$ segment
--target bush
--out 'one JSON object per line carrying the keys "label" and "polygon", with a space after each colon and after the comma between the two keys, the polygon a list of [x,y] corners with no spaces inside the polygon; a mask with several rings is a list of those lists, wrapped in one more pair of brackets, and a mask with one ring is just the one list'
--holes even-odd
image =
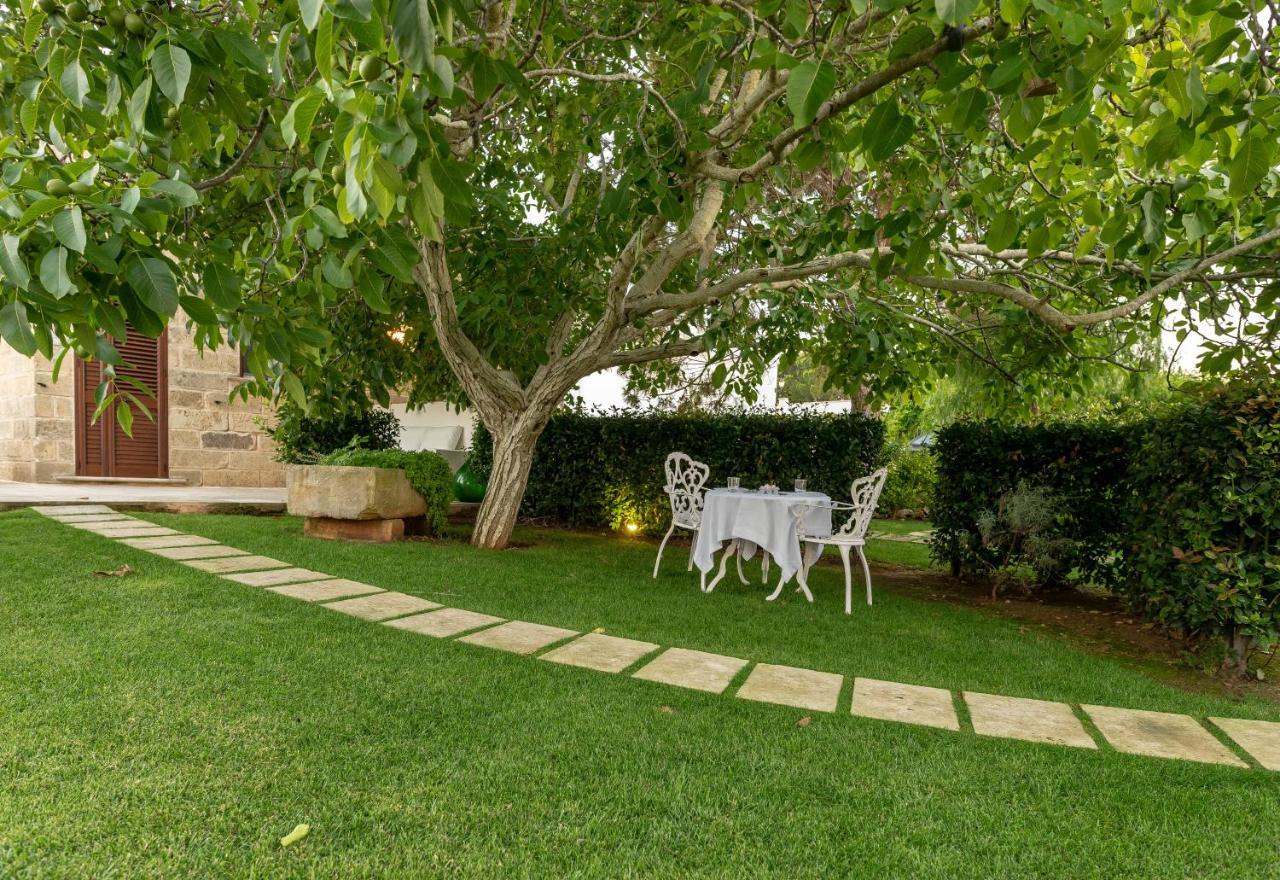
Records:
{"label": "bush", "polygon": [[[1124,597],[1133,609],[1191,638],[1222,637],[1237,672],[1245,672],[1251,651],[1280,641],[1280,393],[1274,383],[1239,383],[1195,389],[1146,418],[1125,424],[1077,423],[1015,428],[990,422],[954,424],[938,433],[939,482],[934,513],[934,553],[960,570],[990,573],[1010,561],[999,539],[983,540],[999,530],[991,515],[1020,483],[1037,487],[1056,502],[1056,530],[1050,570],[1057,578],[1071,568]],[[1025,552],[1011,562],[1028,564]]]}
{"label": "bush", "polygon": [[879,500],[878,509],[882,516],[892,516],[900,510],[932,511],[937,480],[936,457],[928,450],[913,450],[906,446],[895,447],[888,457],[888,475]]}
{"label": "bush", "polygon": [[426,503],[425,526],[429,534],[438,535],[442,533],[453,497],[453,474],[448,464],[441,456],[429,451],[410,452],[396,449],[372,450],[353,447],[337,451],[322,458],[320,464],[342,466],[389,468],[404,470],[410,483]]}
{"label": "bush", "polygon": [[276,443],[276,460],[285,463],[311,463],[332,452],[355,446],[368,450],[395,450],[399,444],[400,424],[393,412],[378,408],[372,408],[363,412],[313,417],[304,415],[298,407],[292,404],[285,404],[279,410],[276,424],[266,430]]}
{"label": "bush", "polygon": [[1002,500],[1024,483],[1042,489],[1056,501],[1057,534],[1076,542],[1074,551],[1064,563],[1068,570],[1078,567],[1086,577],[1104,578],[1125,527],[1126,476],[1130,431],[1124,426],[1105,423],[1053,423],[1036,426],[1011,426],[992,421],[955,423],[940,430],[936,438],[937,484],[932,519],[935,528],[932,544],[935,557],[951,563],[954,574],[965,570],[985,574],[1002,563],[998,549],[984,546],[978,519],[986,512],[999,509]]}
{"label": "bush", "polygon": [[1261,386],[1238,385],[1202,390],[1192,401],[1176,406],[1137,427],[1127,482],[1132,499],[1127,511],[1127,530],[1115,584],[1131,604],[1168,626],[1190,634],[1222,634],[1237,671],[1243,674],[1249,653],[1260,644],[1274,644],[1280,635],[1280,390],[1273,384]]}
{"label": "bush", "polygon": [[[795,478],[806,478],[809,488],[847,501],[851,481],[879,466],[884,429],[879,421],[857,414],[807,414],[713,413],[674,414],[615,411],[607,414],[560,413],[553,417],[538,443],[521,512],[526,518],[541,518],[585,528],[637,526],[637,531],[665,531],[671,511],[664,490],[663,462],[671,451],[682,451],[710,466],[709,486],[724,485],[726,478],[738,475],[746,486],[773,483],[788,489]],[[487,480],[492,462],[492,438],[481,424],[474,435],[471,462],[476,472]]]}
{"label": "bush", "polygon": [[1034,587],[1064,582],[1079,551],[1079,542],[1063,533],[1065,519],[1060,501],[1047,489],[1030,485],[1024,481],[1013,491],[1002,495],[996,507],[981,514],[976,523],[984,551],[992,557],[993,599],[1001,586],[1014,585],[1029,594]]}

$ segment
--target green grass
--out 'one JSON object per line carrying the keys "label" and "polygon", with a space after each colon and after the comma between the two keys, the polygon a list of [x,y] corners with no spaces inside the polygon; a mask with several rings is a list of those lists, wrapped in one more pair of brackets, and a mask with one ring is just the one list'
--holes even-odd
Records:
{"label": "green grass", "polygon": [[[1271,823],[1280,806],[1276,774],[997,740],[848,717],[848,691],[838,713],[795,726],[806,713],[575,669],[400,632],[216,578],[21,511],[0,519],[0,876],[544,877],[553,876],[1273,877],[1280,851]],[[654,547],[649,543],[540,530],[517,533],[525,548],[481,553],[456,540],[363,546],[305,540],[295,519],[151,515],[147,518],[323,571],[493,614],[858,675],[1051,699],[1280,720],[1278,708],[1257,698],[1241,703],[1173,690],[1134,667],[1079,651],[971,609],[915,601],[880,588],[874,608],[841,614],[837,569],[823,568],[812,575],[818,602],[764,603],[762,587],[727,584],[703,596],[675,547],[656,582],[649,577]],[[276,840],[300,821],[312,824],[311,836],[287,851]],[[92,575],[126,562],[137,572],[121,579]]]}

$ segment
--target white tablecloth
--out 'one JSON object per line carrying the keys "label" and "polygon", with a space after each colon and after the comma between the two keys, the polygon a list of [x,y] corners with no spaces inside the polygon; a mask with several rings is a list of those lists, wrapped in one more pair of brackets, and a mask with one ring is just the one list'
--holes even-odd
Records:
{"label": "white tablecloth", "polygon": [[[784,584],[799,570],[803,559],[797,531],[797,521],[790,511],[793,505],[804,502],[830,504],[829,495],[813,492],[790,492],[768,495],[749,490],[712,489],[706,492],[701,522],[694,549],[694,562],[702,572],[709,572],[714,566],[714,555],[726,542],[736,539],[741,540],[744,557],[751,558],[757,546],[769,552],[779,566]],[[805,532],[810,535],[830,535],[832,526],[830,509],[826,507],[811,507],[805,514]],[[806,552],[815,559],[822,549],[821,545],[809,545]]]}

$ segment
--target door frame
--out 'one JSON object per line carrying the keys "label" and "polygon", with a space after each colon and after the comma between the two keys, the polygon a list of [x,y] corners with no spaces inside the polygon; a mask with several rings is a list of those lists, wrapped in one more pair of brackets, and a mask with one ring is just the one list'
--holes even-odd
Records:
{"label": "door frame", "polygon": [[[84,476],[88,430],[98,430],[102,435],[103,478],[114,478],[115,425],[114,414],[105,415],[95,424],[90,424],[86,410],[84,379],[85,362],[76,354],[74,358],[74,467],[76,476]],[[152,478],[123,477],[119,479],[167,479],[169,474],[168,423],[168,326],[157,338],[157,385],[155,389],[158,471]]]}

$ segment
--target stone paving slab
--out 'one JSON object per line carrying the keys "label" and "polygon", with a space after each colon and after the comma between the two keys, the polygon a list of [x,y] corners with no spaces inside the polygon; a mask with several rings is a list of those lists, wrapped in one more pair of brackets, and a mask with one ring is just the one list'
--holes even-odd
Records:
{"label": "stone paving slab", "polygon": [[147,551],[164,558],[176,560],[207,559],[250,555],[245,551],[235,548],[217,544],[203,544],[205,545],[186,546],[152,549]]}
{"label": "stone paving slab", "polygon": [[87,525],[77,527],[104,537],[116,539],[127,538],[172,535],[180,534],[175,530],[159,526],[138,524],[139,525],[124,524],[118,527],[112,528],[110,523],[103,526]]}
{"label": "stone paving slab", "polygon": [[111,522],[143,522],[134,517],[119,513],[95,513],[97,514],[58,515],[49,517],[55,520],[69,525],[86,524],[99,524]]}
{"label": "stone paving slab", "polygon": [[749,662],[742,659],[681,648],[670,648],[634,673],[632,677],[718,694],[723,692],[733,678]]}
{"label": "stone paving slab", "polygon": [[325,604],[321,607],[337,611],[367,620],[380,621],[399,616],[441,607],[439,604],[414,596],[392,591],[387,591],[382,593]]}
{"label": "stone paving slab", "polygon": [[260,555],[247,555],[249,556],[229,557],[220,559],[194,560],[183,561],[183,564],[208,572],[220,574],[225,573],[292,567],[288,563]]}
{"label": "stone paving slab", "polygon": [[538,659],[617,674],[660,647],[656,644],[597,633],[588,633],[580,638],[540,656]]}
{"label": "stone paving slab", "polygon": [[216,540],[202,536],[185,534],[177,534],[168,536],[136,538],[121,540],[124,544],[137,549],[150,550],[164,548],[182,547],[219,544]]}
{"label": "stone paving slab", "polygon": [[424,635],[440,638],[446,638],[482,627],[504,622],[505,618],[454,608],[444,608],[427,613],[386,621],[385,625]]}
{"label": "stone paving slab", "polygon": [[950,691],[938,688],[889,682],[859,677],[855,679],[852,709],[852,714],[864,717],[921,725],[956,731],[960,728]]}
{"label": "stone paving slab", "polygon": [[113,508],[99,504],[75,504],[71,505],[34,506],[30,509],[47,516],[53,516],[80,513],[114,513]]}
{"label": "stone paving slab", "polygon": [[[578,635],[577,631],[521,621],[512,621],[462,637],[459,641],[480,646],[522,654],[531,654],[554,643]],[[447,612],[435,612],[436,616]]]}
{"label": "stone paving slab", "polygon": [[1094,749],[1098,746],[1066,703],[1001,696],[965,691],[963,695],[967,705],[975,732],[982,735]]}
{"label": "stone paving slab", "polygon": [[264,587],[311,581],[332,580],[331,576],[322,572],[318,572],[298,567],[223,574],[224,578],[243,584],[256,587]]}
{"label": "stone paving slab", "polygon": [[760,663],[755,666],[737,694],[739,698],[790,706],[816,711],[835,712],[843,679],[841,675],[800,668]]}
{"label": "stone paving slab", "polygon": [[324,602],[384,591],[380,588],[364,584],[353,580],[335,578],[326,580],[281,586],[271,587],[269,591],[300,600],[311,602]]}
{"label": "stone paving slab", "polygon": [[1280,771],[1280,723],[1254,720],[1212,717],[1211,721],[1225,732],[1263,767],[1269,770]]}
{"label": "stone paving slab", "polygon": [[1082,707],[1105,738],[1116,750],[1132,754],[1233,765],[1243,767],[1247,765],[1189,715],[1084,705]]}

